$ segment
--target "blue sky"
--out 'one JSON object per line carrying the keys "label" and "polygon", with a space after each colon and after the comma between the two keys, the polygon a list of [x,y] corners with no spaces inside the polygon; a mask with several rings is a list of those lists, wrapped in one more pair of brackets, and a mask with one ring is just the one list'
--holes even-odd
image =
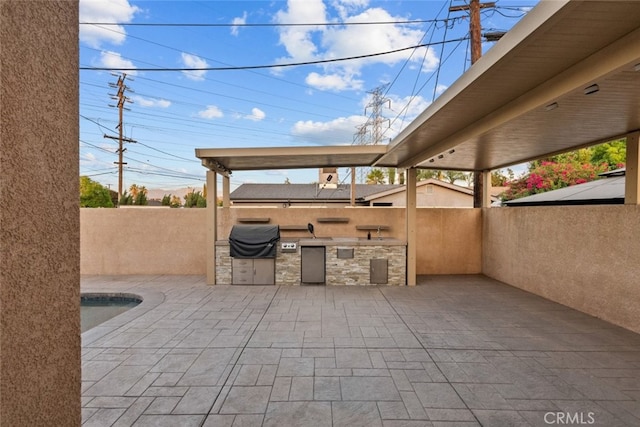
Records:
{"label": "blue sky", "polygon": [[[304,0],[291,1],[174,1],[80,0],[80,68],[136,69],[127,72],[129,110],[124,112],[124,135],[138,142],[126,144],[124,186],[139,184],[151,189],[202,188],[206,171],[195,156],[194,148],[336,145],[352,145],[357,130],[371,118],[371,91],[382,86],[383,107],[380,112],[384,120],[380,143],[386,144],[470,66],[467,18],[464,12],[449,13],[447,8],[465,4],[462,0],[432,1]],[[110,96],[116,91],[108,86],[119,78],[108,71],[80,70],[80,172],[117,190],[117,142],[103,135],[117,135],[118,113]],[[496,9],[484,9],[482,15],[482,31],[509,30],[538,0],[498,0]],[[232,176],[232,189],[245,182],[308,183],[318,180],[318,170],[278,170],[259,172],[235,172]],[[397,53],[313,65],[279,66],[382,53],[402,49]],[[225,68],[211,71],[175,71],[179,68]],[[237,69],[243,67],[276,65],[280,67],[253,69]],[[340,180],[350,180],[346,170],[340,172]],[[494,43],[483,43],[484,52]],[[429,45],[413,49],[405,49],[422,44]],[[99,25],[94,23],[109,23],[122,25]],[[361,23],[386,22],[375,25]]]}

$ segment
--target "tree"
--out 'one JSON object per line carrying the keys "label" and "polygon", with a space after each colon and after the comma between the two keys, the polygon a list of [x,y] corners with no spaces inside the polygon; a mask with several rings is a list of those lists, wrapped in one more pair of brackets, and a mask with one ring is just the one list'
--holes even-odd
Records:
{"label": "tree", "polygon": [[178,196],[174,195],[172,197],[171,195],[170,207],[173,208],[178,208],[182,206],[182,204],[181,200]]}
{"label": "tree", "polygon": [[598,174],[613,169],[623,167],[626,160],[626,144],[624,140],[618,140],[565,153],[529,162],[527,174],[517,179],[510,179],[507,184],[509,188],[502,196],[503,200],[510,200],[534,194],[557,189],[598,179]]}
{"label": "tree", "polygon": [[164,195],[161,201],[161,205],[164,206],[170,206],[171,202],[171,196],[169,193],[168,195]]}
{"label": "tree", "polygon": [[133,203],[133,199],[132,195],[128,194],[126,190],[125,190],[120,199],[119,204],[119,205],[123,206],[124,205],[132,205]]}
{"label": "tree", "polygon": [[138,187],[138,191],[136,195],[134,200],[134,204],[140,206],[144,205],[148,205],[147,192],[147,190],[145,186],[140,186],[142,187]]}
{"label": "tree", "polygon": [[390,184],[395,184],[396,172],[396,170],[397,169],[389,167],[391,168],[387,168],[387,172],[388,182]]}
{"label": "tree", "polygon": [[405,173],[403,169],[398,175],[400,185],[404,185],[405,183]]}
{"label": "tree", "polygon": [[368,184],[378,185],[386,183],[385,182],[385,175],[382,169],[377,168],[373,168],[367,175],[366,182]]}
{"label": "tree", "polygon": [[598,178],[598,174],[606,170],[606,165],[596,166],[590,163],[582,163],[566,161],[558,162],[546,161],[536,162],[532,165],[528,174],[522,177],[509,182],[509,187],[502,195],[503,200],[510,200],[574,185],[594,180]]}
{"label": "tree", "polygon": [[80,207],[114,207],[109,190],[97,182],[92,180],[86,176],[81,176],[79,185],[80,191]]}
{"label": "tree", "polygon": [[506,176],[502,169],[498,169],[491,172],[491,185],[494,187],[502,187],[506,186],[509,181],[513,181],[515,178],[513,171],[511,169],[507,169],[507,173]]}
{"label": "tree", "polygon": [[202,208],[206,207],[206,199],[200,191],[192,190],[184,196],[185,201],[184,206],[186,208],[191,208],[193,207]]}
{"label": "tree", "polygon": [[591,160],[591,164],[606,164],[610,170],[624,167],[626,160],[626,140],[618,140],[594,146],[592,151]]}
{"label": "tree", "polygon": [[419,169],[417,172],[417,181],[421,181],[429,179],[441,179],[442,177],[442,171],[438,170],[430,169]]}
{"label": "tree", "polygon": [[460,180],[464,180],[466,179],[466,175],[464,172],[458,171],[447,170],[443,172],[443,177],[445,181],[451,184],[455,184],[456,181]]}

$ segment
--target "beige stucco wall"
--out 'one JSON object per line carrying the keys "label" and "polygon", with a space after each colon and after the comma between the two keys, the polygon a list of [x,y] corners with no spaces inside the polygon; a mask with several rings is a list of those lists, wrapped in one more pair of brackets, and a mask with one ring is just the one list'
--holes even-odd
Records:
{"label": "beige stucco wall", "polygon": [[[206,209],[141,209],[81,209],[81,273],[89,274],[206,274]],[[472,209],[439,209],[425,208],[418,210],[419,249],[418,260],[418,274],[471,274],[481,272],[481,211]],[[268,208],[218,208],[218,237],[223,240],[227,238],[233,225],[243,218],[269,218],[270,224],[304,226],[309,222],[313,223],[317,237],[366,237],[368,231],[355,229],[357,225],[386,225],[391,229],[382,231],[382,236],[405,240],[405,212],[403,208]],[[282,238],[310,237],[307,231],[293,231],[281,230]],[[318,218],[348,218],[348,223],[321,223]]]}
{"label": "beige stucco wall", "polygon": [[580,206],[505,208],[484,210],[483,272],[488,276],[640,333],[640,225],[640,206]]}
{"label": "beige stucco wall", "polygon": [[206,209],[135,208],[129,209],[88,209],[81,209],[80,221],[81,233],[81,273],[101,275],[138,274],[206,274],[206,235],[205,231]]}
{"label": "beige stucco wall", "polygon": [[76,1],[0,1],[0,193],[2,197],[0,214],[0,426],[80,426],[80,371],[80,315],[78,176],[78,6]]}

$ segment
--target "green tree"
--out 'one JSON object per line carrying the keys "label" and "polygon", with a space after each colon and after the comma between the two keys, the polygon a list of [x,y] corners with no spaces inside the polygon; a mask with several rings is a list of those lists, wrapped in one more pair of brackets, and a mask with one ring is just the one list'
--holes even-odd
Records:
{"label": "green tree", "polygon": [[443,176],[444,180],[445,181],[451,184],[455,184],[456,181],[462,180],[466,180],[466,175],[464,172],[458,171],[447,170],[443,172]]}
{"label": "green tree", "polygon": [[373,168],[367,175],[366,179],[366,183],[375,185],[384,184],[385,182],[385,175],[382,169],[377,168]]}
{"label": "green tree", "polygon": [[171,200],[169,206],[173,208],[178,208],[182,206],[182,204],[181,200],[178,196],[174,195],[172,197],[171,195]]}
{"label": "green tree", "polygon": [[97,182],[92,180],[86,176],[81,176],[79,185],[80,193],[80,207],[114,207],[109,190]]}
{"label": "green tree", "polygon": [[126,190],[125,190],[121,197],[120,196],[119,205],[123,206],[124,205],[132,205],[133,203],[133,199],[132,195],[128,194]]}
{"label": "green tree", "polygon": [[595,146],[592,150],[591,161],[592,164],[606,164],[609,170],[620,168],[625,166],[626,160],[626,140],[617,140]]}
{"label": "green tree", "polygon": [[171,194],[168,194],[164,195],[161,201],[161,205],[164,206],[170,206],[171,204]]}
{"label": "green tree", "polygon": [[443,173],[441,170],[427,169],[421,169],[417,171],[417,181],[421,181],[429,179],[442,179]]}
{"label": "green tree", "polygon": [[395,184],[396,172],[396,170],[397,169],[389,167],[391,168],[387,168],[387,172],[388,182],[390,184]]}
{"label": "green tree", "polygon": [[509,200],[547,191],[553,190],[598,179],[598,174],[613,169],[623,167],[626,160],[626,144],[624,140],[619,140],[568,152],[530,162],[528,166],[528,174],[516,179],[510,179],[508,183],[509,189],[502,194],[503,200]]}
{"label": "green tree", "polygon": [[495,170],[491,172],[491,185],[494,187],[502,187],[506,186],[508,182],[515,179],[514,173],[511,169],[507,169],[507,173],[505,174],[502,169],[498,169],[500,170]]}
{"label": "green tree", "polygon": [[134,200],[134,204],[139,206],[148,205],[148,201],[147,194],[148,192],[145,186],[140,186],[142,187],[138,187],[138,190]]}
{"label": "green tree", "polygon": [[567,157],[558,162],[548,161],[536,162],[531,168],[528,174],[508,183],[509,188],[502,195],[503,200],[510,200],[544,192],[558,189],[594,180],[598,178],[598,174],[607,169],[605,165],[596,166],[590,163],[583,163],[567,161],[570,157]]}
{"label": "green tree", "polygon": [[193,207],[202,208],[206,207],[206,199],[200,191],[192,190],[184,196],[185,201],[184,206],[186,208],[191,208]]}

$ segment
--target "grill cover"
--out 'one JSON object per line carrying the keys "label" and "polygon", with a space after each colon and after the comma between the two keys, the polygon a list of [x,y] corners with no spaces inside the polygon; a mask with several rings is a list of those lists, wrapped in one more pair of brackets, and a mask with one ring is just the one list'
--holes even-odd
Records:
{"label": "grill cover", "polygon": [[231,257],[238,258],[275,258],[277,253],[277,242],[280,238],[279,225],[234,225],[229,236],[230,250]]}

